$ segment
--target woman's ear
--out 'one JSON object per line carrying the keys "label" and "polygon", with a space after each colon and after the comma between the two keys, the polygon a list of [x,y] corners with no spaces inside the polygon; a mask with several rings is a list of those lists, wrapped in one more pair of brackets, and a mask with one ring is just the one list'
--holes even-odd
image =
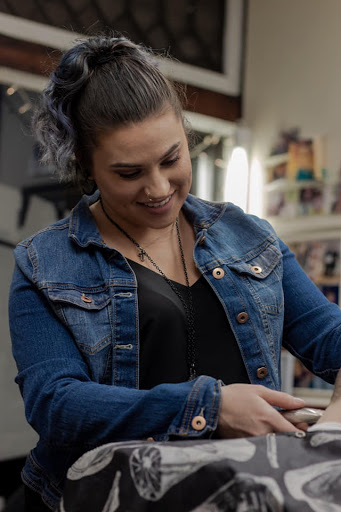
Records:
{"label": "woman's ear", "polygon": [[84,182],[82,185],[83,194],[84,192],[86,195],[90,195],[94,194],[98,187],[94,178],[89,176]]}

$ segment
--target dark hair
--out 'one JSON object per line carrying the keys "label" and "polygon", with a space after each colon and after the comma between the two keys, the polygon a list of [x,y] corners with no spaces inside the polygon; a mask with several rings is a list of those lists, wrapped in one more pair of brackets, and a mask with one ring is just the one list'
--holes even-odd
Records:
{"label": "dark hair", "polygon": [[85,192],[91,167],[91,152],[95,146],[98,135],[118,125],[142,121],[152,115],[160,112],[169,104],[177,116],[182,117],[182,101],[184,97],[184,90],[177,87],[165,77],[158,67],[154,54],[142,45],[138,45],[123,36],[95,36],[81,42],[64,54],[57,69],[52,73],[50,80],[42,95],[42,100],[33,117],[33,128],[41,150],[43,163],[52,164],[62,180],[77,183]]}

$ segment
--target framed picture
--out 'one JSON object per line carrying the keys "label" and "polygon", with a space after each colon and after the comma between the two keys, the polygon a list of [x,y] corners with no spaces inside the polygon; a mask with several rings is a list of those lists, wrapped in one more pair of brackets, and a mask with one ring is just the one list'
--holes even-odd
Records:
{"label": "framed picture", "polygon": [[[159,59],[160,68],[173,80],[228,95],[239,96],[241,91],[241,74],[243,46],[243,32],[246,8],[244,0],[230,0],[195,2],[186,2],[175,0],[166,0],[160,12],[158,0],[148,1],[150,12],[147,17],[143,2],[123,2],[125,8],[111,8],[110,16],[106,15],[106,10],[99,7],[102,2],[88,2],[87,8],[81,8],[82,16],[70,17],[71,8],[60,6],[63,17],[62,27],[73,27],[68,30],[51,24],[49,18],[44,17],[45,9],[40,9],[38,18],[35,3],[27,4],[9,0],[2,5],[0,16],[0,34],[5,36],[40,44],[47,47],[62,50],[69,48],[76,40],[85,36],[81,32],[84,26],[88,26],[87,35],[91,32],[92,24],[96,33],[103,27],[115,26],[117,30],[139,41],[141,31],[145,33],[144,43],[149,47],[169,49],[170,41],[174,41],[170,48],[170,52],[177,60]],[[203,62],[204,54],[213,54],[207,62]],[[191,22],[187,28],[185,21],[191,13]],[[174,43],[182,39],[181,49]],[[130,14],[129,8],[134,9],[134,15]],[[153,22],[156,17],[158,30]],[[178,53],[184,47],[186,51]],[[159,11],[161,15],[157,18]]]}

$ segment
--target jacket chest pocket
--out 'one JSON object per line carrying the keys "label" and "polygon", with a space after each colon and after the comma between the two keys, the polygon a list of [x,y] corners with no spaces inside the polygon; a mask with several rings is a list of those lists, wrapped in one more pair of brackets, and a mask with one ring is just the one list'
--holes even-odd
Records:
{"label": "jacket chest pocket", "polygon": [[263,306],[267,313],[276,315],[280,313],[284,306],[284,298],[282,284],[282,277],[283,273],[282,262],[282,256],[281,252],[277,247],[270,245],[262,252],[251,259],[232,264],[228,267],[243,277],[254,299],[258,304]]}
{"label": "jacket chest pocket", "polygon": [[68,328],[71,332],[81,352],[90,356],[95,355],[111,343],[110,299],[109,292],[103,289],[87,289],[81,290],[77,288],[61,288],[55,287],[48,290],[48,295],[58,316]]}

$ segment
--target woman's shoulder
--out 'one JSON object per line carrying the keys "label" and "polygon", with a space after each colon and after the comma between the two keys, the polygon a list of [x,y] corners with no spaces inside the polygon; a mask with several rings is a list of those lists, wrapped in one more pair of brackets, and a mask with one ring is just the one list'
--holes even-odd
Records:
{"label": "woman's shoulder", "polygon": [[192,221],[194,225],[203,228],[215,227],[219,229],[224,226],[230,230],[239,230],[243,229],[249,231],[255,230],[267,234],[275,235],[275,231],[271,225],[267,220],[245,212],[242,208],[230,202],[217,202],[205,200],[197,197],[190,194],[187,198],[184,207],[185,212]]}
{"label": "woman's shoulder", "polygon": [[41,229],[25,238],[18,243],[16,247],[29,247],[32,243],[37,244],[46,244],[50,240],[54,242],[56,237],[61,238],[66,235],[70,224],[70,215]]}
{"label": "woman's shoulder", "polygon": [[15,262],[22,271],[30,277],[37,267],[41,267],[46,261],[55,262],[60,258],[61,254],[66,259],[69,251],[68,232],[69,232],[70,216],[58,221],[42,229],[19,242],[14,250],[14,254]]}
{"label": "woman's shoulder", "polygon": [[84,196],[78,204],[73,208],[68,216],[51,224],[40,230],[18,243],[14,251],[15,258],[18,263],[32,262],[40,260],[41,262],[45,260],[54,261],[61,260],[80,252],[79,247],[85,247],[93,242],[101,243],[99,234],[89,208],[89,197]]}

